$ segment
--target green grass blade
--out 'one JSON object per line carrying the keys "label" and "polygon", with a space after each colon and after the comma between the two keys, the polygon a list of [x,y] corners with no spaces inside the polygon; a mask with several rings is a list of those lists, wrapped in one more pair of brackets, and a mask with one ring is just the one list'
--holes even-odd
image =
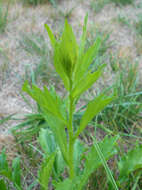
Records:
{"label": "green grass blade", "polygon": [[[115,190],[119,190],[116,183],[111,171],[108,166],[103,154],[96,140],[96,138],[92,138],[94,139],[94,145],[99,156],[99,158],[100,158],[105,169],[108,177],[113,186]],[[118,137],[117,138],[118,140]]]}

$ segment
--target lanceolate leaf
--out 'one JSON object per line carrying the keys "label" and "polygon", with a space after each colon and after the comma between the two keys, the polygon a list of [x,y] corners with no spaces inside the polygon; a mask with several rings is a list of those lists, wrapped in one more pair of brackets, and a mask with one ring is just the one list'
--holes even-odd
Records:
{"label": "lanceolate leaf", "polygon": [[101,39],[98,37],[95,42],[81,57],[77,63],[75,70],[75,75],[74,79],[77,84],[79,80],[82,79],[85,74],[85,72],[86,74],[90,65],[93,61],[95,58],[97,54],[101,43]]}
{"label": "lanceolate leaf", "polygon": [[120,171],[120,175],[119,177],[120,181],[123,181],[123,179],[127,178],[130,173],[136,170],[141,168],[142,170],[142,145],[136,147],[130,151],[124,156],[121,159],[118,163],[119,171]]}
{"label": "lanceolate leaf", "polygon": [[103,71],[103,69],[105,65],[105,64],[101,66],[97,71],[93,73],[89,73],[78,81],[78,82],[73,90],[72,95],[74,98],[79,96],[87,90],[98,80],[101,75]]}
{"label": "lanceolate leaf", "polygon": [[87,27],[88,15],[88,13],[85,17],[84,21],[83,32],[81,37],[81,41],[79,49],[79,56],[81,57],[84,52],[85,45],[86,41]]}
{"label": "lanceolate leaf", "polygon": [[48,190],[48,186],[49,180],[51,175],[54,162],[55,158],[55,153],[52,154],[44,161],[40,170],[38,174],[39,174],[39,181],[41,186],[41,190]]}
{"label": "lanceolate leaf", "polygon": [[56,43],[56,40],[50,28],[46,23],[45,26],[45,27],[48,33],[48,35],[50,39],[52,47],[54,48]]}
{"label": "lanceolate leaf", "polygon": [[54,152],[56,152],[55,160],[54,165],[54,171],[56,172],[56,176],[57,174],[60,175],[62,171],[63,172],[65,164],[62,154],[59,147],[58,146],[56,142],[52,132],[51,130],[47,128],[48,129],[41,129],[40,133],[39,134],[39,138],[38,140],[45,154],[44,156],[48,155],[49,156]]}
{"label": "lanceolate leaf", "polygon": [[10,168],[8,167],[8,163],[6,157],[5,151],[4,149],[0,155],[0,176],[1,176],[8,178],[11,182],[12,180],[12,172]]}
{"label": "lanceolate leaf", "polygon": [[20,187],[21,185],[21,175],[20,162],[20,158],[18,157],[14,159],[12,163],[12,176],[13,184],[16,186]]}
{"label": "lanceolate leaf", "polygon": [[112,100],[114,100],[115,97],[114,96],[110,97],[106,97],[105,94],[101,94],[88,104],[87,108],[84,114],[81,119],[80,124],[80,126],[76,133],[75,137],[77,137],[84,129],[87,125],[99,112],[103,110],[105,106],[109,104]]}
{"label": "lanceolate leaf", "polygon": [[49,155],[53,153],[53,151],[54,153],[57,147],[56,144],[52,131],[47,128],[48,129],[44,129],[42,128],[39,133],[39,137],[38,140],[41,146],[41,147],[46,155]]}
{"label": "lanceolate leaf", "polygon": [[49,126],[53,132],[55,139],[63,155],[65,161],[68,162],[67,151],[68,151],[67,148],[67,140],[66,136],[65,127],[63,123],[61,121],[49,114],[44,116],[46,117],[45,118]]}
{"label": "lanceolate leaf", "polygon": [[68,75],[71,71],[70,64],[71,66],[70,61],[68,58],[64,53],[64,51],[60,45],[57,45],[54,51],[54,66],[56,70],[56,71],[59,75],[63,81],[65,87],[67,91],[68,89],[69,91],[69,75]]}
{"label": "lanceolate leaf", "polygon": [[45,26],[48,32],[54,51],[54,66],[56,70],[57,73],[59,74],[63,81],[64,85],[67,90],[69,90],[69,87],[70,81],[72,77],[73,70],[77,61],[78,53],[78,44],[77,44],[75,36],[72,30],[72,28],[68,23],[66,19],[63,33],[59,42],[56,42],[56,41],[49,27],[46,24]]}

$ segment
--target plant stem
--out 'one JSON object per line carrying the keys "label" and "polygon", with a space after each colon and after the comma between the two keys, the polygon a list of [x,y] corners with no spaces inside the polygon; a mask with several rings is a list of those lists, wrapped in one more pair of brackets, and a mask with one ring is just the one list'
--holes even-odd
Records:
{"label": "plant stem", "polygon": [[74,100],[73,100],[71,92],[72,88],[72,80],[70,83],[70,87],[69,102],[70,100],[69,109],[69,150],[68,154],[70,155],[68,155],[69,161],[69,168],[70,178],[73,179],[74,177],[74,165],[73,161],[74,157],[73,159],[74,149],[74,141],[73,134],[74,136],[73,131],[73,114],[74,104]]}

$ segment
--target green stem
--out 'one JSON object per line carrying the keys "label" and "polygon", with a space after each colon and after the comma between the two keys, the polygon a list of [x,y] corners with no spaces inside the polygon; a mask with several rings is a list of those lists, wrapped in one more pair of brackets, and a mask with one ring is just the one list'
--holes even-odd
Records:
{"label": "green stem", "polygon": [[74,161],[73,155],[74,157],[73,153],[74,155],[74,140],[73,135],[74,137],[73,128],[73,113],[74,105],[74,101],[71,94],[72,87],[72,83],[71,81],[70,88],[70,93],[69,98],[70,102],[69,109],[69,126],[68,131],[69,129],[69,154],[68,152],[69,156],[68,154],[69,162],[69,168],[70,178],[73,179],[75,174],[74,173],[74,166],[73,159]]}

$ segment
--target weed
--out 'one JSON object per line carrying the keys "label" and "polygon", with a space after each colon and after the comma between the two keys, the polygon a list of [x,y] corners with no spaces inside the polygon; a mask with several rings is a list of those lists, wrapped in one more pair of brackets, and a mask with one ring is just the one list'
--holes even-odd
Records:
{"label": "weed", "polygon": [[[29,94],[36,102],[42,112],[48,126],[52,134],[52,137],[56,143],[54,148],[49,151],[49,146],[47,150],[49,156],[45,160],[39,172],[39,181],[44,190],[47,188],[54,164],[55,160],[58,160],[57,151],[61,156],[60,161],[64,159],[63,168],[67,166],[69,178],[55,185],[57,189],[64,189],[65,183],[66,184],[73,189],[81,190],[86,184],[89,177],[96,168],[98,168],[102,162],[108,176],[115,189],[118,189],[105,160],[109,154],[111,157],[114,153],[112,150],[118,137],[113,137],[109,139],[106,137],[103,141],[98,144],[93,138],[94,144],[87,155],[83,173],[81,175],[79,167],[81,163],[81,158],[84,152],[84,148],[78,137],[85,129],[89,121],[91,121],[95,115],[101,111],[104,107],[114,99],[114,96],[108,97],[103,93],[99,95],[89,103],[78,127],[73,126],[73,118],[77,101],[82,94],[96,82],[96,81],[101,75],[105,65],[100,66],[97,70],[93,71],[91,67],[89,67],[96,56],[101,42],[100,38],[98,37],[93,45],[86,50],[85,51],[87,17],[86,15],[83,29],[83,33],[81,39],[81,43],[78,45],[71,27],[66,20],[63,33],[59,41],[56,40],[48,25],[45,25],[54,51],[53,59],[54,57],[54,68],[61,78],[67,92],[67,97],[63,98],[57,95],[55,89],[49,90],[45,85],[43,91],[35,85],[29,86],[28,82],[25,82],[22,89]],[[44,139],[45,131],[41,131],[42,138],[40,138],[40,143],[43,145],[48,138]],[[61,175],[62,169],[59,169],[55,176]],[[61,162],[57,162],[56,166],[61,167]],[[108,141],[111,145],[107,146]]]}

